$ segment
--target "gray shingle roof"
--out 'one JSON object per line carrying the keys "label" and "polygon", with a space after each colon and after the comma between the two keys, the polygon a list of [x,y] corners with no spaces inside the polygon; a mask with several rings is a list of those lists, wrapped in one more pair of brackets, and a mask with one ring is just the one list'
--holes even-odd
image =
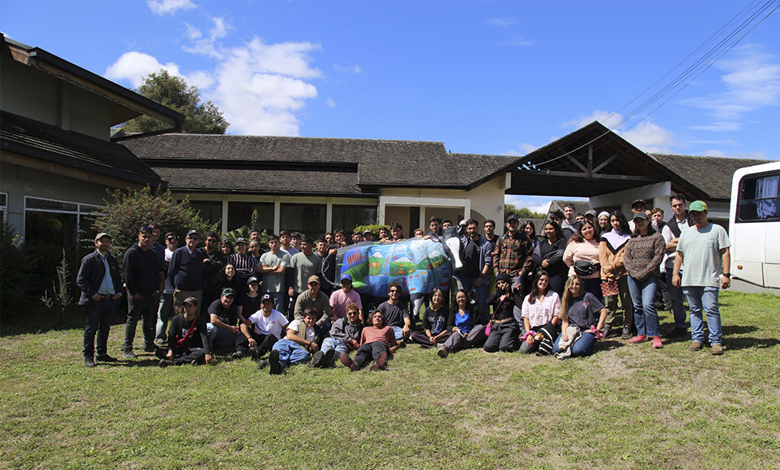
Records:
{"label": "gray shingle roof", "polygon": [[[373,194],[377,186],[429,187],[471,189],[515,162],[517,157],[509,156],[454,154],[448,153],[442,143],[435,142],[320,138],[175,134],[126,139],[120,142],[171,181],[171,188],[195,188],[203,182],[185,180],[198,176],[187,168],[225,169],[227,174],[246,171],[246,166],[257,165],[259,171],[274,171],[278,173],[259,173],[255,183],[241,175],[245,182],[241,191],[250,191],[252,187],[270,192],[286,191],[290,182],[297,193],[326,192],[353,194],[367,191]],[[333,181],[331,185],[322,187],[323,176],[291,175],[302,170],[315,171],[321,166],[330,166],[324,169],[355,174],[353,181],[344,176],[324,175],[324,181]],[[179,168],[178,173],[163,168]],[[224,181],[231,181],[230,177],[225,176]]]}
{"label": "gray shingle roof", "polygon": [[706,195],[706,199],[730,200],[732,180],[735,171],[741,168],[771,162],[766,160],[731,158],[659,154],[648,154],[654,159],[669,169],[671,173],[678,175],[685,183],[698,190],[699,193]]}
{"label": "gray shingle roof", "polygon": [[16,153],[68,166],[141,184],[149,184],[155,187],[165,183],[155,172],[123,146],[79,133],[59,129],[61,128],[3,111],[0,115],[0,142],[3,150]]}

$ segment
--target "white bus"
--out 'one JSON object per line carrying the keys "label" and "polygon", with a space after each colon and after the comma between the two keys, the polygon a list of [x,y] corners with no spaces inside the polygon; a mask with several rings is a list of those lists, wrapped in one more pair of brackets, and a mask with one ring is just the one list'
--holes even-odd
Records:
{"label": "white bus", "polygon": [[731,270],[733,277],[762,287],[780,288],[780,161],[738,169],[733,176],[731,199],[729,235],[732,244],[731,251]]}

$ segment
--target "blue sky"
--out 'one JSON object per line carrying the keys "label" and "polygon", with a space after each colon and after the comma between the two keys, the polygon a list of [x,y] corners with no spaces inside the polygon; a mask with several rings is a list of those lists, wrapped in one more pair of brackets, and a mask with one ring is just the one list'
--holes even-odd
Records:
{"label": "blue sky", "polygon": [[[664,78],[665,74],[747,7],[754,9],[767,1],[491,1],[271,1],[129,0],[123,1],[1,0],[0,31],[18,41],[41,48],[126,86],[136,86],[142,76],[164,67],[199,87],[204,98],[216,102],[231,125],[227,133],[440,141],[452,152],[523,155],[598,118],[610,127],[675,78],[691,61]],[[615,130],[644,151],[665,153],[780,159],[780,11],[760,23],[738,44],[676,94],[644,120],[632,119]],[[513,197],[509,202],[541,210],[549,198]]]}

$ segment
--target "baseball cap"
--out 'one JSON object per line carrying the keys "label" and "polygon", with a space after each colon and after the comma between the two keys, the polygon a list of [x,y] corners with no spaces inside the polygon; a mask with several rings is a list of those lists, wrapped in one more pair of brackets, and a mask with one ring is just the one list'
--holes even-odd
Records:
{"label": "baseball cap", "polygon": [[700,212],[707,211],[707,204],[704,202],[700,200],[696,200],[690,204],[688,209],[689,211]]}
{"label": "baseball cap", "polygon": [[229,287],[227,287],[223,289],[221,295],[224,296],[236,296],[236,292],[233,288]]}
{"label": "baseball cap", "polygon": [[100,239],[104,237],[108,237],[109,239],[113,238],[107,233],[103,232],[97,234],[94,240],[96,242]]}

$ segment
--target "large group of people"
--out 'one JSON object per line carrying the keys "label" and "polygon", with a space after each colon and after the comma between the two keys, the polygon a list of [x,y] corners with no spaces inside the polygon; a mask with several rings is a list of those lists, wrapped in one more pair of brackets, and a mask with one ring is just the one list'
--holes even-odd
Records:
{"label": "large group of people", "polygon": [[[495,235],[496,222],[486,219],[481,235],[478,221],[470,219],[457,224],[431,216],[428,234],[416,230],[415,237],[443,242],[443,230],[454,226],[460,238],[462,268],[455,273],[449,288],[410,296],[399,282],[391,282],[383,299],[354,291],[349,273],[336,280],[338,249],[347,245],[347,234],[340,229],[317,240],[285,231],[261,241],[261,231],[253,230],[249,240],[221,241],[218,233],[208,232],[202,247],[200,234],[191,229],[180,248],[177,233],[165,233],[164,246],[157,242],[161,229],[150,225],[139,228],[138,242],[125,251],[122,268],[110,253],[111,235],[99,232],[94,240],[96,250],[82,259],[77,282],[82,292],[79,303],[86,306],[83,356],[86,366],[118,360],[108,355],[107,340],[118,300],[126,294],[128,306],[122,350],[125,360],[135,359],[134,342],[137,324],[142,322],[143,352],[157,354],[160,366],[213,361],[213,350],[221,348],[234,359],[253,357],[259,368],[278,375],[293,364],[307,363],[312,367],[330,367],[339,362],[354,372],[370,365],[372,370],[384,369],[400,347],[412,344],[435,350],[440,359],[467,348],[480,348],[489,353],[518,351],[522,354],[552,355],[560,359],[593,354],[600,339],[618,335],[630,344],[650,342],[654,348],[663,348],[665,338],[680,337],[688,332],[683,295],[690,306],[691,350],[701,350],[705,344],[703,318],[706,313],[712,355],[723,354],[718,291],[730,286],[729,241],[724,229],[707,221],[707,204],[695,200],[687,210],[683,194],[670,197],[674,215],[664,223],[662,209],[646,210],[643,200],[634,201],[630,221],[621,211],[577,214],[572,205],[552,213],[542,226],[539,238],[532,222],[523,223],[515,214],[507,216],[503,235]],[[350,234],[351,242],[396,243],[404,240],[402,225],[393,222],[388,230]],[[659,291],[674,315],[674,328],[664,336],[661,331],[656,304]]]}

